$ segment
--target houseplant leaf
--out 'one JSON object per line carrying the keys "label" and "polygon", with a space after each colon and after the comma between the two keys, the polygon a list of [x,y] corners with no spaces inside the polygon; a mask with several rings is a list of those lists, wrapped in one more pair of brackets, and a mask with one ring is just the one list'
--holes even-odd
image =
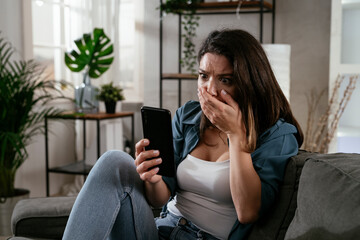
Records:
{"label": "houseplant leaf", "polygon": [[74,41],[79,51],[74,50],[65,53],[65,64],[71,71],[75,72],[79,72],[85,69],[86,73],[88,73],[91,78],[97,78],[101,76],[104,72],[108,70],[110,66],[113,61],[113,57],[111,55],[113,52],[113,45],[110,40],[108,36],[104,33],[103,29],[95,28],[92,35],[88,33],[84,34],[83,33],[83,37]]}
{"label": "houseplant leaf", "polygon": [[44,69],[37,63],[33,60],[25,61],[12,61],[11,57],[14,51],[10,43],[0,37],[0,136],[0,198],[13,196],[15,192],[14,189],[14,182],[16,171],[27,158],[28,154],[26,148],[34,136],[44,132],[44,117],[47,115],[58,114],[60,110],[47,106],[46,103],[51,100],[63,97],[55,87],[52,81],[47,81],[43,73]]}

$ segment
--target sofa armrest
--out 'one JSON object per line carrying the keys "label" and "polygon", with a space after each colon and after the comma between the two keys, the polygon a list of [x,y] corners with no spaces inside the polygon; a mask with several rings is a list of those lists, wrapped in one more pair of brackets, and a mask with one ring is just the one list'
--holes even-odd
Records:
{"label": "sofa armrest", "polygon": [[46,198],[34,198],[21,200],[16,205],[12,215],[12,231],[14,236],[18,236],[30,238],[57,239],[61,239],[72,207],[75,201],[76,197],[50,197]]}

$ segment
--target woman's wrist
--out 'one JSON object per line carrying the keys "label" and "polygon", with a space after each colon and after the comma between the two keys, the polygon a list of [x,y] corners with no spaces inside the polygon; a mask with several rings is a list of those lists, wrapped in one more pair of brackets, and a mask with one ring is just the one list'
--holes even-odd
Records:
{"label": "woman's wrist", "polygon": [[240,146],[241,149],[246,149],[247,143],[247,141],[246,134],[241,132],[236,132],[238,133],[233,133],[227,134],[227,136],[229,140],[229,144],[234,144],[234,146]]}
{"label": "woman's wrist", "polygon": [[157,183],[145,182],[145,189],[146,197],[151,205],[154,207],[157,207],[162,206],[166,203],[170,196],[170,193],[165,183],[161,178],[160,181],[156,182]]}

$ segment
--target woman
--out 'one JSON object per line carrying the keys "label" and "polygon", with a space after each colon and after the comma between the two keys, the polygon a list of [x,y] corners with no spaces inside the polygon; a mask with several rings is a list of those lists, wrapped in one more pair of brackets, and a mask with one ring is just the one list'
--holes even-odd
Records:
{"label": "woman", "polygon": [[[163,159],[158,158],[159,153],[156,149],[147,151],[143,149],[150,143],[146,138],[136,144],[136,160],[119,151],[106,152],[96,163],[76,201],[64,234],[64,239],[104,239],[108,236],[113,239],[242,239],[248,232],[252,223],[262,216],[273,203],[283,176],[287,159],[296,154],[302,143],[303,137],[299,124],[293,116],[290,107],[275,78],[263,49],[256,39],[246,32],[239,30],[224,30],[211,32],[202,45],[198,55],[199,66],[198,89],[199,102],[191,101],[178,109],[173,119],[173,136],[177,174],[175,178],[158,176],[156,167]],[[150,205],[156,207],[165,206],[160,217],[153,220]]]}

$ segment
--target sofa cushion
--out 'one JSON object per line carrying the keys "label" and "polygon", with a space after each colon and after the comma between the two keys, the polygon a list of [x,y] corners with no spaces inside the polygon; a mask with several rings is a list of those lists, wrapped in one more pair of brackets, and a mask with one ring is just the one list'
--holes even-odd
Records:
{"label": "sofa cushion", "polygon": [[22,200],[17,203],[12,216],[12,229],[14,236],[19,236],[33,238],[56,239],[61,239],[72,207],[76,197],[51,197],[49,198],[34,198]]}
{"label": "sofa cushion", "polygon": [[305,239],[327,240],[356,239],[360,239],[360,154],[348,154],[338,153],[323,155],[325,154],[312,155],[305,164],[301,175],[298,193],[297,208],[295,216],[290,225],[286,234],[285,239],[294,239],[298,240]]}
{"label": "sofa cushion", "polygon": [[299,151],[297,155],[289,159],[285,171],[284,180],[280,188],[279,194],[278,194],[273,206],[267,213],[267,214],[259,219],[254,225],[247,238],[247,240],[267,240],[284,239],[285,234],[288,227],[295,214],[296,207],[297,192],[299,180],[301,172],[303,166],[305,161],[312,153],[307,152],[303,151]]}

